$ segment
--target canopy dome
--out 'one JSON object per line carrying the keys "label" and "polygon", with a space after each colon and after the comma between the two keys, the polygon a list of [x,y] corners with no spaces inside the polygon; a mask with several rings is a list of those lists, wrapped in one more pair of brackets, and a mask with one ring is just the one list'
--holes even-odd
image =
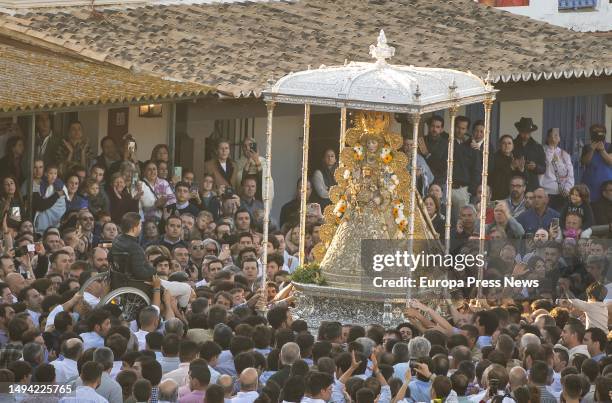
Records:
{"label": "canopy dome", "polygon": [[263,94],[265,99],[285,103],[308,103],[312,105],[332,106],[392,112],[423,113],[443,109],[453,105],[464,105],[484,101],[487,97],[492,98],[496,92],[491,85],[474,74],[448,69],[393,65],[387,63],[386,59],[394,55],[395,48],[388,46],[384,31],[381,30],[377,45],[370,46],[370,54],[377,60],[375,63],[353,62],[340,66],[334,66],[292,73],[282,78]]}

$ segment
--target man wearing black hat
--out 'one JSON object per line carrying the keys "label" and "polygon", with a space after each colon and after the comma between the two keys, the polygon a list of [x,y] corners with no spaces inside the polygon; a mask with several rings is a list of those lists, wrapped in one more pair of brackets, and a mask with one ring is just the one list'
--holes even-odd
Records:
{"label": "man wearing black hat", "polygon": [[521,117],[520,121],[514,124],[518,131],[518,135],[514,141],[514,153],[513,158],[519,160],[520,165],[524,164],[527,183],[526,191],[532,191],[539,187],[539,182],[538,175],[545,174],[546,166],[545,154],[542,145],[537,143],[531,137],[531,133],[538,129],[531,118]]}

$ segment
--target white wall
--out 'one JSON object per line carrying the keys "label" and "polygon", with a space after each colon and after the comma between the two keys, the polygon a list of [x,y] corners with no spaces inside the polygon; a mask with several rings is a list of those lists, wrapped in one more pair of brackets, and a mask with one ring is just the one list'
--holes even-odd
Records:
{"label": "white wall", "polygon": [[[302,123],[303,115],[292,112],[294,108],[289,110],[277,108],[273,123],[272,160],[272,176],[274,180],[274,198],[272,208],[272,216],[278,219],[282,205],[290,200],[295,196],[296,182],[300,174],[303,127]],[[188,106],[187,119],[187,135],[194,140],[194,170],[199,180],[203,171],[205,139],[214,131],[214,119],[228,119],[240,117],[244,118],[255,117],[254,135],[262,156],[265,154],[266,134],[266,125],[265,108],[263,102],[257,102],[247,105],[238,105],[227,102],[225,108],[216,104],[195,103]]]}
{"label": "white wall", "polygon": [[143,161],[148,160],[155,145],[161,143],[168,144],[169,117],[171,112],[171,106],[168,104],[163,104],[162,117],[158,118],[142,118],[138,116],[138,107],[134,106],[129,108],[128,132],[134,136],[138,145],[137,157]]}
{"label": "white wall", "polygon": [[[297,115],[295,116],[282,116],[274,119],[272,149],[272,175],[274,182],[274,187],[275,193],[272,208],[272,213],[275,218],[278,219],[282,205],[294,198],[296,189],[297,178],[301,175],[303,134],[303,116]],[[265,144],[266,126],[267,123],[265,118],[255,118],[255,137],[257,142],[263,148]]]}
{"label": "white wall", "polygon": [[541,142],[542,137],[543,111],[543,99],[537,99],[535,100],[510,101],[500,102],[500,136],[504,134],[509,134],[515,137],[517,133],[514,123],[520,120],[521,117],[529,117],[533,119],[534,124],[538,126],[538,130],[531,135],[536,141]]}
{"label": "white wall", "polygon": [[[152,150],[155,145],[161,143],[168,143],[169,118],[171,109],[169,104],[164,104],[162,117],[158,118],[142,118],[138,116],[138,106],[133,106],[129,107],[128,130],[136,139],[138,146],[137,157],[143,161],[149,159]],[[103,108],[98,110],[84,111],[79,112],[79,119],[83,125],[85,133],[88,137],[92,150],[96,155],[100,153],[100,140],[107,135],[108,129],[108,108]]]}
{"label": "white wall", "polygon": [[101,111],[95,110],[89,111],[83,111],[79,112],[78,117],[79,121],[82,123],[84,134],[87,138],[90,146],[93,152],[97,154],[100,140],[99,131],[100,120],[105,120],[106,122],[107,118],[101,116]]}
{"label": "white wall", "polygon": [[599,0],[595,9],[564,10],[560,12],[558,9],[558,0],[530,0],[530,5],[522,7],[500,7],[499,9],[513,13],[526,16],[555,25],[562,26],[577,31],[587,32],[596,31],[607,31],[612,30],[612,4],[607,0]]}

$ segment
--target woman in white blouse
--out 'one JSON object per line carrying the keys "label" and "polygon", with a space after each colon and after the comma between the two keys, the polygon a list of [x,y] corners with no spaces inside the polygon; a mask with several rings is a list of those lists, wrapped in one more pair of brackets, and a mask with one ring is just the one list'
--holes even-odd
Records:
{"label": "woman in white blouse", "polygon": [[172,204],[176,203],[176,198],[169,184],[166,180],[159,178],[156,164],[152,161],[147,161],[144,166],[144,174],[141,187],[143,194],[140,200],[140,208],[141,216],[145,219],[159,220],[162,216],[162,209]]}
{"label": "woman in white blouse", "polygon": [[570,155],[559,147],[560,139],[559,128],[552,128],[548,130],[544,147],[546,159],[546,170],[544,174],[539,176],[540,186],[549,194],[549,206],[558,211],[563,207],[566,202],[570,190],[574,185],[574,174],[573,167]]}

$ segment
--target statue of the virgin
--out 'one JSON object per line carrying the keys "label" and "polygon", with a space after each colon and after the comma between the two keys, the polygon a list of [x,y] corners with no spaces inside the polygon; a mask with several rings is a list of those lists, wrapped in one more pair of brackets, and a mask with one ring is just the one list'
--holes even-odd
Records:
{"label": "statue of the virgin", "polygon": [[[314,259],[318,261],[328,284],[339,287],[356,288],[360,286],[362,270],[361,265],[361,240],[397,240],[408,239],[408,218],[410,210],[410,192],[414,191],[407,168],[409,158],[399,150],[402,144],[401,134],[389,132],[391,115],[387,113],[361,111],[356,114],[353,127],[346,131],[346,146],[340,151],[340,164],[334,175],[338,184],[330,189],[330,199],[332,203],[324,210],[325,223],[321,228],[321,241],[313,250]],[[435,239],[435,233],[417,193],[416,199],[414,239]]]}

